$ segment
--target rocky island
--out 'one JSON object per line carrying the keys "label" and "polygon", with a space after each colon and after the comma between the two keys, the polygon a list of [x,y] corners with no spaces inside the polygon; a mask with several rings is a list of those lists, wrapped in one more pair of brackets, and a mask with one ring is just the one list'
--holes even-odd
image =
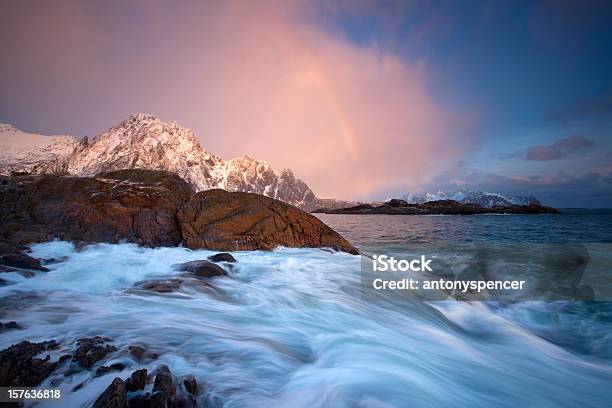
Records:
{"label": "rocky island", "polygon": [[478,204],[466,203],[462,203],[452,200],[443,200],[431,201],[423,203],[408,203],[407,201],[399,199],[392,199],[380,205],[365,204],[339,209],[331,209],[321,208],[312,212],[315,213],[338,214],[377,214],[400,215],[464,215],[487,214],[553,214],[560,213],[558,209],[537,204],[484,207]]}

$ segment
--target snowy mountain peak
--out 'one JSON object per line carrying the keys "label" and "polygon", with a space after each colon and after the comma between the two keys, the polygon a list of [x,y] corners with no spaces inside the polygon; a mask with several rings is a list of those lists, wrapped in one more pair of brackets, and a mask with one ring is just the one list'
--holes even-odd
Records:
{"label": "snowy mountain peak", "polygon": [[541,205],[540,201],[536,198],[532,196],[525,196],[497,193],[461,189],[457,191],[450,193],[440,190],[436,193],[409,193],[401,198],[410,203],[422,203],[431,201],[446,200],[452,200],[466,204],[477,204],[487,208],[498,206],[524,205],[535,204]]}
{"label": "snowy mountain peak", "polygon": [[[214,188],[263,194],[306,209],[313,209],[320,205],[318,199],[304,182],[296,178],[290,170],[275,171],[269,163],[246,156],[225,160],[203,149],[192,130],[181,126],[174,122],[164,122],[152,114],[136,113],[107,131],[92,138],[85,137],[78,142],[70,136],[62,146],[54,144],[50,145],[38,143],[29,152],[36,160],[37,165],[23,165],[30,162],[22,156],[15,156],[12,151],[6,151],[5,157],[0,159],[0,174],[8,174],[16,170],[37,173],[48,172],[89,176],[101,172],[129,168],[144,168],[170,171],[176,173],[187,181],[198,191]],[[22,132],[8,125],[0,128],[1,153],[8,149],[9,142],[3,139],[11,139],[14,132]],[[53,138],[40,135],[34,135],[47,141]],[[54,153],[47,154],[49,149]]]}

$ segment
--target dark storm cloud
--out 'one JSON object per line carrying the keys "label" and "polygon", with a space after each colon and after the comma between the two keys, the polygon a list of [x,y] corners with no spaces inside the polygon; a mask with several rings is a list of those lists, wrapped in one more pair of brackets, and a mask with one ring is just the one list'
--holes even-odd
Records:
{"label": "dark storm cloud", "polygon": [[582,152],[594,146],[594,142],[587,138],[582,136],[573,136],[560,139],[549,145],[537,145],[529,147],[525,152],[519,152],[518,154],[526,160],[535,161],[545,161],[556,160],[578,152]]}

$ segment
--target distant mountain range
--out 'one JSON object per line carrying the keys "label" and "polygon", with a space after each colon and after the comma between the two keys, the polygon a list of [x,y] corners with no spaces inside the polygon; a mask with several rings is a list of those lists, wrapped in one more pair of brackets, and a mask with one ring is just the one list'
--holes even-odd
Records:
{"label": "distant mountain range", "polygon": [[68,135],[50,136],[26,133],[9,124],[0,124],[0,174],[9,175],[13,172],[46,173],[65,175],[91,176],[101,172],[130,168],[142,168],[171,171],[178,174],[198,191],[220,188],[230,191],[253,192],[284,201],[308,211],[319,207],[338,208],[354,205],[355,202],[318,198],[305,182],[295,177],[290,169],[276,171],[266,162],[246,156],[225,160],[203,149],[192,131],[173,122],[164,122],[152,115],[138,113],[103,133],[90,139],[86,137],[80,140]]}
{"label": "distant mountain range", "polygon": [[[139,113],[134,115],[103,133],[92,138],[85,137],[80,140],[68,135],[48,136],[23,132],[12,125],[0,123],[0,174],[9,175],[13,172],[46,173],[65,175],[91,176],[101,172],[131,168],[140,168],[171,171],[182,177],[198,191],[219,188],[231,191],[253,192],[281,200],[308,211],[319,208],[334,209],[350,207],[363,203],[352,201],[318,198],[308,186],[288,169],[276,171],[267,162],[246,156],[225,160],[205,150],[199,143],[192,130],[180,126],[174,122],[164,122],[152,115]],[[444,192],[416,194],[411,193],[401,198],[409,203],[421,203],[440,200],[454,200],[460,203],[472,203],[487,208],[498,206],[541,204],[536,198],[478,191],[461,190],[451,193]]]}
{"label": "distant mountain range", "polygon": [[475,191],[466,189],[462,189],[455,192],[450,193],[442,191],[435,193],[409,193],[401,198],[411,204],[415,204],[443,200],[453,200],[463,204],[476,204],[486,208],[490,208],[498,206],[527,205],[534,204],[541,205],[540,201],[536,198],[532,196],[523,196],[506,194],[491,192]]}

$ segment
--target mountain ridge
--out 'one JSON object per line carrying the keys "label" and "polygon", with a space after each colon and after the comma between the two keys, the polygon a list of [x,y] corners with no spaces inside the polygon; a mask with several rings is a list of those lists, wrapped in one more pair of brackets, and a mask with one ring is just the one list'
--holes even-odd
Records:
{"label": "mountain ridge", "polygon": [[502,206],[525,206],[533,204],[537,205],[541,205],[540,201],[531,195],[527,196],[509,194],[494,192],[488,192],[466,189],[461,189],[450,193],[440,190],[436,193],[409,193],[400,198],[410,204],[419,204],[436,201],[448,200],[452,200],[462,204],[474,204],[479,205],[485,208],[490,208]]}
{"label": "mountain ridge", "polygon": [[99,173],[116,170],[138,168],[172,171],[183,178],[197,191],[219,188],[229,191],[240,191],[260,194],[283,201],[308,211],[321,206],[343,207],[355,203],[348,201],[318,198],[303,180],[296,178],[290,169],[275,170],[268,162],[254,159],[247,155],[226,160],[205,150],[198,141],[193,131],[174,122],[165,122],[153,115],[138,112],[95,137],[83,137],[79,142],[73,136],[44,136],[23,132],[11,125],[2,125],[7,136],[11,131],[14,135],[3,139],[36,139],[28,148],[16,147],[17,143],[0,147],[0,174],[8,175],[12,172],[47,173],[62,175],[92,176]]}

